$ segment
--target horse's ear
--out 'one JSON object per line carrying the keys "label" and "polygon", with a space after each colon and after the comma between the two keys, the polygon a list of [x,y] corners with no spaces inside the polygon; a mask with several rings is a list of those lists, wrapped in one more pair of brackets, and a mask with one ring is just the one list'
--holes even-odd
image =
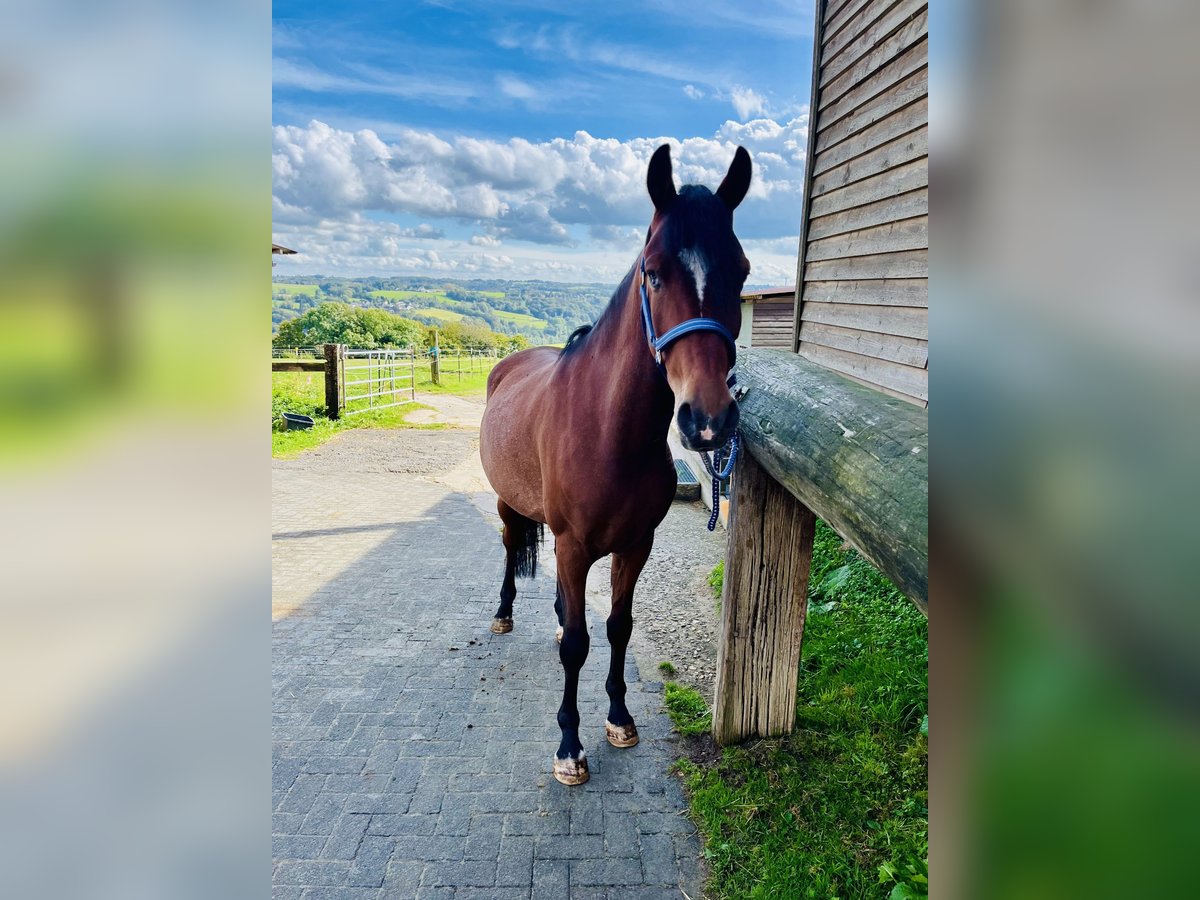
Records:
{"label": "horse's ear", "polygon": [[653,154],[649,164],[647,178],[647,188],[655,208],[660,211],[665,211],[671,206],[677,195],[673,179],[669,145],[663,144]]}
{"label": "horse's ear", "polygon": [[748,191],[751,182],[752,168],[750,155],[743,147],[739,146],[726,176],[717,190],[716,194],[724,201],[731,211],[735,209],[741,203]]}

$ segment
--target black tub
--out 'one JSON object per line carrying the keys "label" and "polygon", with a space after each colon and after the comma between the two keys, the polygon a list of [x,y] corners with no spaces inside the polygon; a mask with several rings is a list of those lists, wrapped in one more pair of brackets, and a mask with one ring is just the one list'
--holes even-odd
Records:
{"label": "black tub", "polygon": [[312,428],[315,423],[312,417],[306,415],[284,412],[283,416],[286,426],[286,430],[299,430]]}

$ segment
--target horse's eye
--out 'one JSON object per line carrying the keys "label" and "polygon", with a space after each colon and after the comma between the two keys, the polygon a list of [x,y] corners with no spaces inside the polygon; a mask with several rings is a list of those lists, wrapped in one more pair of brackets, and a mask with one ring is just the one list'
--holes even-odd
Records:
{"label": "horse's eye", "polygon": [[660,280],[657,271],[652,270],[647,273],[649,282],[652,288],[657,290],[660,286]]}

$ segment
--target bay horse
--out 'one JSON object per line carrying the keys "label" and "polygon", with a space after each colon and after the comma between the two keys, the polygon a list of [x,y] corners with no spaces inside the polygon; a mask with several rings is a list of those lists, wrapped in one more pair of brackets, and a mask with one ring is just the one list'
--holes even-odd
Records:
{"label": "bay horse", "polygon": [[733,231],[733,212],[746,195],[751,181],[750,155],[740,146],[716,194],[704,186],[688,185],[676,192],[668,144],[654,152],[647,169],[647,188],[654,210],[643,249],[595,324],[576,330],[562,350],[540,346],[508,356],[489,375],[480,449],[484,470],[497,495],[507,562],[492,632],[511,632],[516,577],[534,576],[544,524],[555,537],[559,655],[565,674],[563,701],[556,717],[563,737],[553,760],[553,776],[565,785],[583,784],[590,774],[579,736],[578,678],[590,644],[585,618],[585,584],[588,571],[599,558],[612,553],[612,606],[606,629],[612,652],[606,688],[611,703],[605,725],[607,741],[617,748],[636,745],[638,732],[625,703],[624,664],[632,629],[632,601],[635,584],[648,558],[656,528],[665,517],[675,494],[676,474],[666,436],[673,420],[686,447],[703,451],[723,446],[736,429],[740,413],[726,381],[736,359],[734,340],[740,329],[740,292],[751,267]]}

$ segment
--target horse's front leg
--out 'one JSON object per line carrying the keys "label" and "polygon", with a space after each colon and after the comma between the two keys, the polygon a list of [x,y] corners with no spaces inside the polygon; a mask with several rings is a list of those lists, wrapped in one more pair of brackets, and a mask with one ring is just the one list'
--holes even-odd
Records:
{"label": "horse's front leg", "polygon": [[620,748],[631,747],[637,744],[639,739],[635,724],[625,704],[626,688],[624,672],[627,649],[632,630],[632,603],[635,584],[649,556],[653,541],[653,533],[644,544],[630,551],[613,555],[611,584],[612,588],[612,608],[607,623],[607,633],[611,648],[610,668],[605,687],[610,699],[610,707],[605,726],[607,739],[612,746]]}
{"label": "horse's front leg", "polygon": [[562,606],[563,633],[559,651],[565,677],[563,700],[557,718],[562,734],[561,742],[553,762],[553,776],[563,784],[572,785],[584,784],[589,778],[587,760],[578,735],[580,720],[577,704],[579,674],[587,657],[590,643],[586,625],[585,608],[585,589],[587,572],[593,562],[577,542],[556,537],[556,554],[559,598]]}

